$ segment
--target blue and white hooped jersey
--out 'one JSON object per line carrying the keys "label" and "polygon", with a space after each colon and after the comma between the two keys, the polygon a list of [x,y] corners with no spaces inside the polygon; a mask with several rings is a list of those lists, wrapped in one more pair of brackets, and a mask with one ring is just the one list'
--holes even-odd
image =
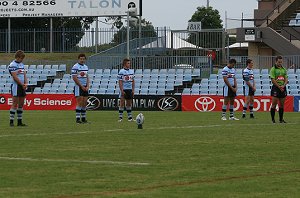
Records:
{"label": "blue and white hooped jersey", "polygon": [[133,88],[134,74],[134,70],[132,69],[121,69],[118,74],[118,80],[123,82],[123,90],[132,90]]}
{"label": "blue and white hooped jersey", "polygon": [[[227,77],[228,81],[232,87],[233,85],[234,87],[234,82],[235,76],[236,72],[235,74],[235,70],[234,68],[230,68],[227,66],[225,67],[224,67],[222,71],[222,75],[223,77]],[[227,86],[226,82],[225,84],[224,82],[224,86]]]}
{"label": "blue and white hooped jersey", "polygon": [[[24,65],[23,63],[19,63],[14,60],[14,61],[11,62],[8,68],[10,73],[10,74],[15,73],[17,74],[17,76],[22,83],[25,83],[25,72]],[[12,83],[16,85],[17,85],[17,82],[13,80]]]}
{"label": "blue and white hooped jersey", "polygon": [[85,65],[82,65],[78,63],[76,63],[72,68],[72,72],[71,70],[72,76],[77,76],[78,79],[81,84],[81,85],[85,86],[87,85],[88,71],[88,66],[84,64]]}
{"label": "blue and white hooped jersey", "polygon": [[[246,68],[243,70],[243,79],[246,83],[248,80],[252,86],[254,83],[254,73],[252,69]],[[248,86],[245,82],[244,85],[245,87],[249,87]]]}

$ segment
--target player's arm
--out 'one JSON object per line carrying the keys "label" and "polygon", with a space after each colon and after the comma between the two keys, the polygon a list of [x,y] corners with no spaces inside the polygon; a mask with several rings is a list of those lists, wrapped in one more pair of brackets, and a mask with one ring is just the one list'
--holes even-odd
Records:
{"label": "player's arm", "polygon": [[90,80],[88,75],[87,73],[87,78],[86,91],[88,91],[90,87]]}
{"label": "player's arm", "polygon": [[232,90],[234,91],[234,89],[229,82],[227,76],[223,76],[224,83]]}
{"label": "player's arm", "polygon": [[122,80],[119,80],[119,87],[122,97],[124,95],[123,82]]}
{"label": "player's arm", "polygon": [[26,71],[24,71],[24,83],[23,87],[26,91],[28,85],[28,81]]}
{"label": "player's arm", "polygon": [[11,74],[13,78],[13,79],[17,84],[22,86],[23,88],[24,85],[20,80],[17,75],[17,71],[12,71]]}
{"label": "player's arm", "polygon": [[253,85],[250,83],[249,73],[244,73],[243,78],[247,85],[248,86],[252,89],[254,89],[254,82]]}
{"label": "player's arm", "polygon": [[133,78],[132,83],[132,94],[134,97],[135,87],[135,80]]}

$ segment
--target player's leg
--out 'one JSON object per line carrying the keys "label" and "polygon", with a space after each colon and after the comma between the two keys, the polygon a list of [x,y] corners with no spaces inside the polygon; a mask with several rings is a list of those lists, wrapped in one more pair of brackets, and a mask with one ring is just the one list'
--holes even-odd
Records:
{"label": "player's leg", "polygon": [[13,96],[12,99],[12,105],[10,109],[10,126],[14,126],[14,118],[17,110],[18,104],[18,97]]}
{"label": "player's leg", "polygon": [[246,113],[249,103],[250,99],[248,95],[246,95],[245,98],[245,102],[243,108],[243,113],[242,118],[246,118]]}
{"label": "player's leg", "polygon": [[122,97],[120,92],[120,98],[119,113],[119,122],[121,122],[123,118],[123,114],[125,105],[125,99],[123,95]]}
{"label": "player's leg", "polygon": [[270,111],[272,122],[275,123],[275,118],[276,106],[278,102],[278,98],[273,96],[272,98],[272,102]]}
{"label": "player's leg", "polygon": [[82,123],[87,123],[86,114],[86,109],[88,97],[87,96],[83,96],[82,98],[81,109],[81,119]]}
{"label": "player's leg", "polygon": [[286,100],[285,96],[284,98],[280,98],[278,99],[279,101],[279,122],[282,123],[286,123],[284,119],[283,120],[284,108],[285,98]]}
{"label": "player's leg", "polygon": [[10,109],[10,126],[14,126],[14,118],[17,110],[18,104],[18,88],[16,84],[12,84],[11,87],[12,103],[12,105]]}
{"label": "player's leg", "polygon": [[76,99],[76,111],[75,109],[76,115],[76,123],[80,124],[81,123],[82,123],[80,119],[81,119],[81,110],[83,97],[81,96],[77,96]]}
{"label": "player's leg", "polygon": [[227,120],[226,118],[226,114],[227,106],[229,101],[228,92],[228,87],[226,86],[224,87],[223,88],[223,93],[224,99],[222,108],[222,112],[221,119],[223,120]]}
{"label": "player's leg", "polygon": [[250,95],[252,96],[249,96],[249,104],[250,118],[254,118],[254,110],[253,112],[254,104],[254,95]]}
{"label": "player's leg", "polygon": [[18,124],[16,125],[21,126],[25,126],[27,125],[22,122],[23,118],[23,107],[24,105],[25,97],[18,97],[18,101],[17,116]]}
{"label": "player's leg", "polygon": [[234,107],[235,97],[231,96],[229,100],[230,105],[229,109],[230,113],[230,118],[228,119],[233,120],[239,120],[239,119],[234,117]]}
{"label": "player's leg", "polygon": [[132,114],[132,99],[127,99],[126,102],[126,109],[128,117],[128,121],[133,121]]}

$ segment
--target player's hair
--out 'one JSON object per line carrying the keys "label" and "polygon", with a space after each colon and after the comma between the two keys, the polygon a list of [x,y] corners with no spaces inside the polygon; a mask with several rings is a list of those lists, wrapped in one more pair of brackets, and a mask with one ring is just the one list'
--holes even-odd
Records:
{"label": "player's hair", "polygon": [[24,51],[20,50],[18,50],[17,52],[16,50],[15,57],[16,58],[24,58],[25,56],[25,55]]}
{"label": "player's hair", "polygon": [[126,58],[122,60],[124,61],[123,62],[122,65],[125,66],[127,62],[130,62],[130,59]]}
{"label": "player's hair", "polygon": [[276,61],[280,60],[278,59],[283,59],[283,57],[279,55],[279,56],[276,57],[275,60]]}
{"label": "player's hair", "polygon": [[82,53],[78,55],[78,59],[81,59],[79,58],[84,57],[86,60],[86,55],[83,53]]}
{"label": "player's hair", "polygon": [[247,59],[246,63],[247,65],[251,63],[252,61],[252,59]]}
{"label": "player's hair", "polygon": [[234,59],[230,59],[229,62],[229,64],[236,64],[236,60]]}

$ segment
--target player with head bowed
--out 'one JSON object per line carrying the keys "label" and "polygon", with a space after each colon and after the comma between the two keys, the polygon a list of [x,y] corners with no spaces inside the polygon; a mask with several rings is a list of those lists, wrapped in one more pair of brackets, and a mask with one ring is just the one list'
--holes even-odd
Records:
{"label": "player with head bowed", "polygon": [[243,71],[243,76],[244,84],[243,88],[245,99],[245,103],[243,109],[243,113],[242,118],[246,118],[246,112],[249,106],[250,115],[250,118],[254,118],[253,106],[254,104],[254,96],[256,89],[256,87],[254,79],[253,65],[253,60],[249,59],[246,62],[247,66]]}
{"label": "player with head bowed", "polygon": [[23,114],[23,107],[25,99],[27,86],[28,82],[24,65],[22,62],[25,58],[25,54],[22,50],[18,50],[15,54],[15,60],[11,62],[8,68],[11,75],[12,76],[11,93],[13,101],[10,111],[10,126],[14,126],[14,119],[16,112],[17,114],[17,126],[25,126],[27,125],[22,122]]}
{"label": "player with head bowed", "polygon": [[234,117],[234,101],[236,96],[237,88],[237,84],[235,75],[236,73],[234,67],[236,63],[236,60],[234,59],[230,59],[228,65],[222,69],[222,74],[224,82],[223,92],[224,100],[222,108],[222,115],[221,119],[223,120],[227,120],[226,116],[226,112],[228,104],[230,104],[229,109],[230,113],[229,120],[239,120],[239,119]]}
{"label": "player with head bowed", "polygon": [[122,63],[123,67],[119,72],[118,75],[118,79],[120,92],[119,95],[120,100],[119,111],[119,122],[122,122],[123,118],[123,114],[125,106],[126,104],[126,109],[128,117],[128,121],[133,121],[132,112],[132,100],[134,96],[135,82],[134,77],[134,71],[135,70],[131,69],[130,70],[131,62],[129,59],[125,58]]}
{"label": "player with head bowed", "polygon": [[86,110],[87,102],[89,91],[90,81],[89,83],[88,70],[89,70],[87,65],[85,65],[86,58],[85,54],[79,54],[78,57],[78,63],[75,64],[72,68],[72,77],[75,83],[74,90],[74,94],[76,98],[76,123],[80,124],[81,123],[88,123],[86,117]]}

